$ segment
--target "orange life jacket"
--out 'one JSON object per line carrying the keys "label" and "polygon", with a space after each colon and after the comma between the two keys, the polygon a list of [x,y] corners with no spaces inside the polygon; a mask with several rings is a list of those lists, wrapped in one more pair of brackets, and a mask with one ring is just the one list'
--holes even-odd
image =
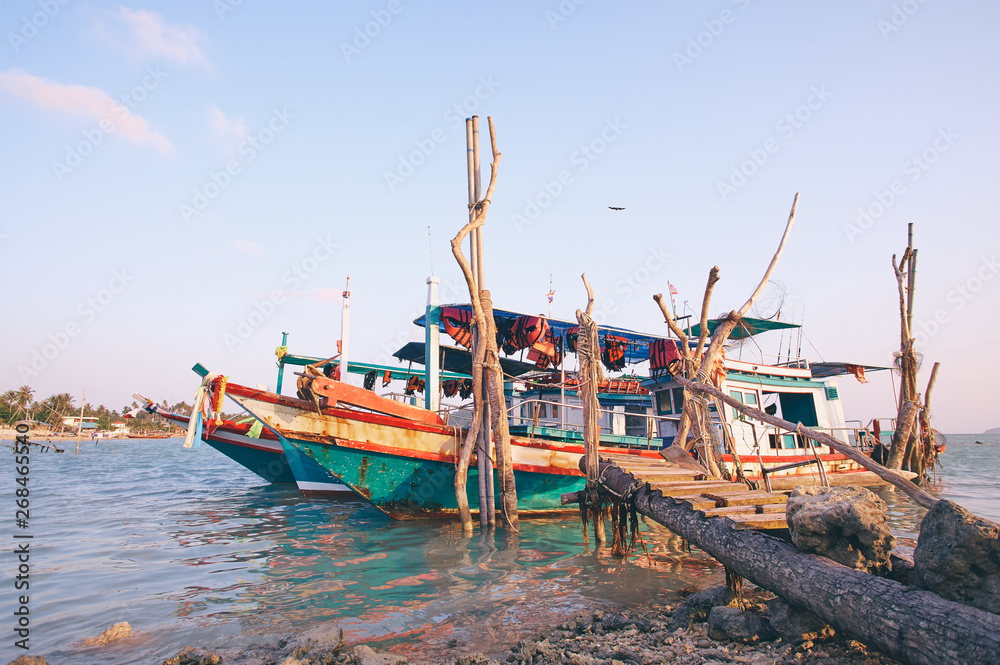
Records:
{"label": "orange life jacket", "polygon": [[623,338],[610,335],[606,335],[602,349],[601,358],[605,366],[611,371],[617,371],[623,369],[625,365],[625,352],[627,345],[627,341]]}
{"label": "orange life jacket", "polygon": [[447,307],[440,310],[440,319],[444,326],[446,332],[460,345],[471,350],[472,342],[472,334],[471,329],[472,313],[468,310],[457,308]]}
{"label": "orange life jacket", "polygon": [[544,339],[546,332],[550,329],[544,318],[532,316],[521,316],[516,320],[512,329],[512,334],[511,345],[518,349],[528,348],[532,346],[540,340]]}
{"label": "orange life jacket", "polygon": [[461,399],[468,399],[473,393],[473,384],[472,379],[463,379],[459,388],[459,395]]}
{"label": "orange life jacket", "polygon": [[665,370],[671,374],[675,373],[677,368],[680,364],[681,356],[677,343],[673,340],[655,340],[649,344],[649,358],[651,370]]}
{"label": "orange life jacket", "polygon": [[416,375],[411,375],[407,381],[404,393],[407,395],[412,395],[416,392],[423,392],[425,387],[425,381]]}
{"label": "orange life jacket", "polygon": [[560,340],[554,336],[550,328],[549,328],[542,339],[533,344],[527,356],[530,360],[535,361],[536,365],[539,369],[547,369],[551,366],[558,366],[562,360],[562,351],[559,344],[556,343]]}

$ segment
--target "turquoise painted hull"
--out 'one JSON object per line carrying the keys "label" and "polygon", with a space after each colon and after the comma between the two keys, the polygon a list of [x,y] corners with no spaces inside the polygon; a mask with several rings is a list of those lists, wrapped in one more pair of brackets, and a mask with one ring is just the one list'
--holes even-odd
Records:
{"label": "turquoise painted hull", "polygon": [[262,450],[239,445],[222,440],[214,439],[204,439],[206,443],[270,483],[281,484],[290,484],[295,483],[295,477],[283,451],[279,447],[275,450]]}
{"label": "turquoise painted hull", "polygon": [[356,494],[325,469],[283,437],[279,437],[286,458],[295,478],[296,483],[303,495],[308,496],[331,496],[356,497]]}
{"label": "turquoise painted hull", "polygon": [[[449,517],[458,514],[454,487],[454,465],[449,461],[429,460],[288,438],[289,442],[379,509],[395,519]],[[515,470],[519,513],[524,516],[576,512],[576,507],[561,505],[561,494],[583,489],[586,480],[581,476]],[[469,470],[467,483],[470,508],[475,512],[479,510],[478,471],[473,465]]]}

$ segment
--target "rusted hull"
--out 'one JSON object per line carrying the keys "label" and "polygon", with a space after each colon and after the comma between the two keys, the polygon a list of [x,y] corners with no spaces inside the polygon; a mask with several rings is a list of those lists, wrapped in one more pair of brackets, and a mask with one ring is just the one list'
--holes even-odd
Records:
{"label": "rusted hull", "polygon": [[[391,517],[405,519],[448,517],[458,513],[453,481],[457,455],[464,439],[464,432],[457,428],[409,420],[388,415],[337,408],[325,408],[319,411],[309,402],[231,384],[226,393],[281,437]],[[520,513],[526,516],[573,512],[561,503],[561,494],[582,489],[585,481],[578,464],[583,454],[582,445],[529,439],[512,439],[512,457]],[[467,483],[470,507],[478,511],[478,475],[474,462],[469,471]],[[633,453],[659,459],[655,450]]]}
{"label": "rusted hull", "polygon": [[[454,488],[455,466],[451,461],[425,459],[342,446],[336,444],[298,439],[287,440],[393,519],[422,519],[451,517],[458,514]],[[585,479],[578,475],[559,474],[515,470],[519,512],[524,516],[573,512],[561,504],[561,493],[582,490]],[[469,503],[472,511],[478,511],[478,473],[474,464],[468,473]]]}

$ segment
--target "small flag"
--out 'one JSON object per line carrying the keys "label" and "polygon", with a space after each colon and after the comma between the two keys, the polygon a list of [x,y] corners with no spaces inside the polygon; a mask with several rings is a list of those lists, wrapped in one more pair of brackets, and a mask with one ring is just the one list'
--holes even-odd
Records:
{"label": "small flag", "polygon": [[555,290],[550,290],[547,295],[548,301],[550,304],[554,301]]}
{"label": "small flag", "polygon": [[672,298],[678,295],[678,291],[668,280],[668,284],[669,292]]}

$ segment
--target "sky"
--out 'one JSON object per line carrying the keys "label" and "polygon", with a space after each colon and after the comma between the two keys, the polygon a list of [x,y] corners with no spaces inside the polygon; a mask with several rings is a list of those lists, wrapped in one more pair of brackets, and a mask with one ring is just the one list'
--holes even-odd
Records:
{"label": "sky", "polygon": [[[239,383],[275,385],[275,349],[286,331],[292,353],[331,356],[340,332],[341,292],[350,274],[352,359],[388,363],[392,352],[423,333],[410,322],[424,309],[427,275],[439,275],[444,302],[469,299],[449,243],[468,218],[464,118],[481,116],[484,180],[491,160],[485,117],[493,116],[501,159],[485,232],[486,283],[498,308],[546,313],[550,278],[555,289],[552,316],[569,319],[586,301],[581,272],[595,288],[598,321],[654,333],[666,330],[652,295],[676,286],[680,311],[698,310],[710,267],[721,268],[710,311],[714,317],[740,306],[758,282],[778,242],[794,195],[800,193],[796,226],[758,313],[804,323],[803,356],[888,366],[899,343],[898,295],[889,258],[906,248],[907,223],[914,223],[918,261],[915,318],[923,391],[933,361],[942,363],[933,398],[934,425],[944,432],[979,432],[1000,425],[997,387],[1000,273],[996,204],[1000,43],[994,38],[1000,7],[987,1],[877,0],[812,3],[745,0],[675,3],[574,0],[500,3],[373,1],[347,3],[267,3],[251,0],[119,3],[69,0],[6,0],[0,7],[0,131],[4,213],[0,221],[0,272],[5,288],[0,390],[30,384],[39,399],[59,391],[117,408],[138,392],[159,401],[189,401],[200,380],[189,370],[197,361]],[[894,379],[883,371],[861,386],[851,376],[839,380],[848,419],[894,416]],[[771,332],[742,350],[744,357],[788,348],[789,338]]]}

